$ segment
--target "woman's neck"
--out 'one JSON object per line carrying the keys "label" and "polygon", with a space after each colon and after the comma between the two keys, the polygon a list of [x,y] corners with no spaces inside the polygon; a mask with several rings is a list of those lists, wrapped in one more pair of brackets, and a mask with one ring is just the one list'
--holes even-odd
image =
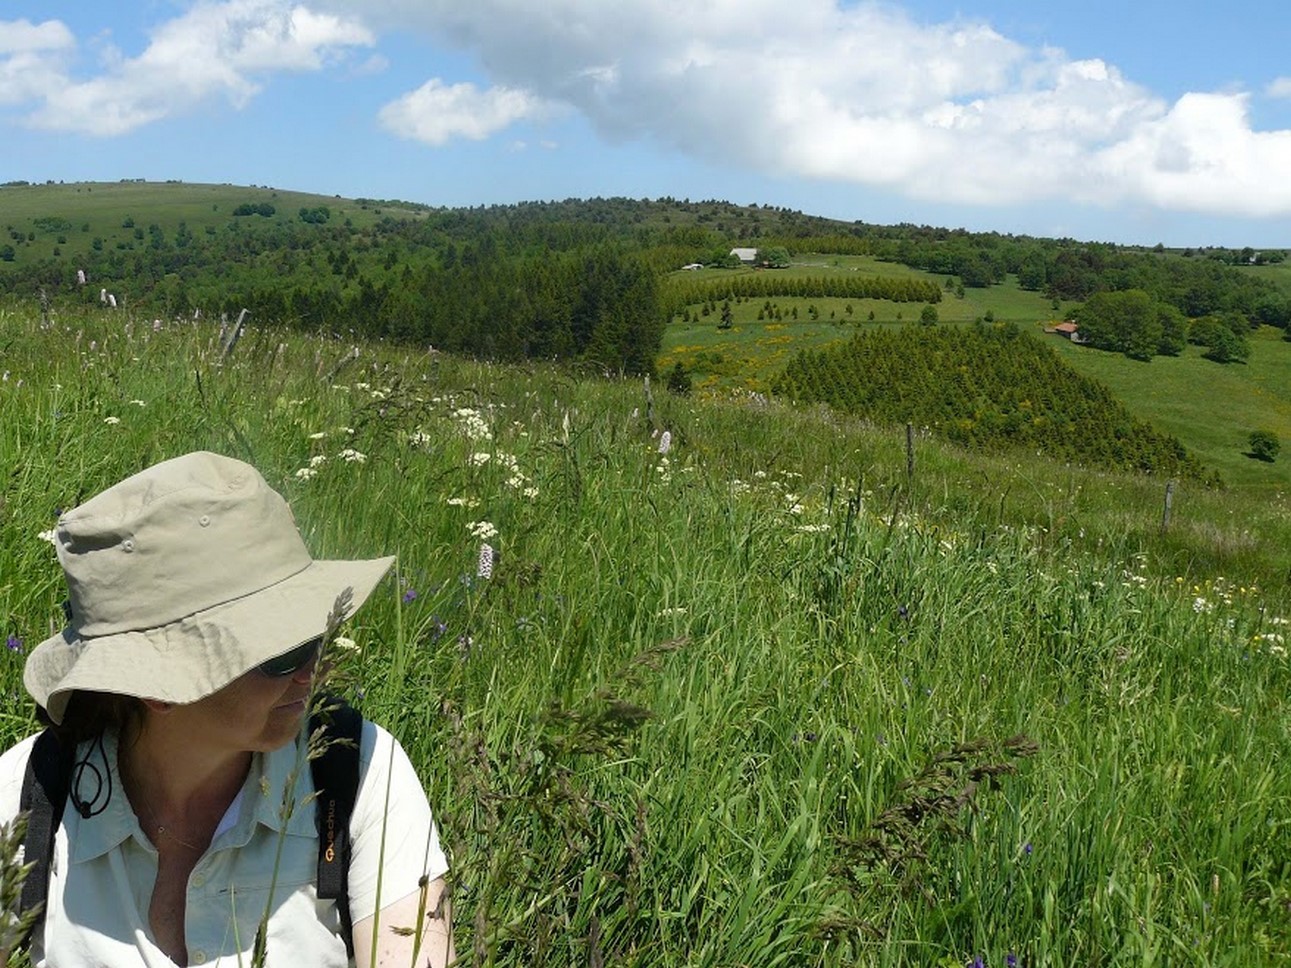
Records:
{"label": "woman's neck", "polygon": [[178,730],[150,728],[150,722],[146,719],[134,735],[121,737],[118,750],[118,769],[124,789],[137,814],[147,814],[147,823],[153,827],[168,826],[174,829],[214,829],[244,783],[252,760],[251,752],[218,750],[204,746],[199,739]]}

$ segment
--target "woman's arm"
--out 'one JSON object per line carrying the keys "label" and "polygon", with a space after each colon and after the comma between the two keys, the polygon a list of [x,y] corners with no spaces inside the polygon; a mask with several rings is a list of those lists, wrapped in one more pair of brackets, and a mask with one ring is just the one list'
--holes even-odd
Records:
{"label": "woman's arm", "polygon": [[[355,964],[361,968],[445,968],[456,960],[451,929],[450,902],[445,890],[445,881],[441,876],[426,886],[421,938],[417,937],[416,927],[419,910],[423,910],[421,891],[417,891],[382,908],[377,915],[355,923],[353,929]],[[379,931],[373,959],[373,930]]]}

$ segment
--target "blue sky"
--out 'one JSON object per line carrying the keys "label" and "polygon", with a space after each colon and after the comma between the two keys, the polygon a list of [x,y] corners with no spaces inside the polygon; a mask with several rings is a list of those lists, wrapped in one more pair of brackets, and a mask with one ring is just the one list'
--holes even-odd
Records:
{"label": "blue sky", "polygon": [[1019,0],[915,0],[887,3],[786,0],[152,0],[107,4],[64,0],[12,0],[0,6],[0,181],[151,179],[266,185],[324,193],[459,205],[589,196],[712,198],[797,208],[812,214],[882,223],[904,222],[1128,243],[1291,247],[1291,6],[1270,0],[1231,4],[1096,0],[1059,4]]}

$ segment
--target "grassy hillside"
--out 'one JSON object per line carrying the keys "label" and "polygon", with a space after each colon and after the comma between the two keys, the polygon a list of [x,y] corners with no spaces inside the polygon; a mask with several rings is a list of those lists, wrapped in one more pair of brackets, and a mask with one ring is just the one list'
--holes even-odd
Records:
{"label": "grassy hillside", "polygon": [[272,217],[247,216],[247,222],[268,221],[286,225],[297,221],[300,208],[329,207],[338,223],[348,219],[358,228],[373,226],[385,213],[414,218],[420,209],[410,205],[359,201],[262,187],[125,181],[114,183],[50,184],[0,187],[0,245],[13,245],[15,265],[53,256],[57,248],[61,258],[73,260],[90,252],[94,238],[100,238],[105,250],[131,251],[149,244],[148,228],[155,223],[171,238],[183,222],[192,233],[205,235],[208,229],[222,230],[233,221],[233,211],[244,203],[273,205],[276,213]]}
{"label": "grassy hillside", "polygon": [[[96,310],[43,326],[33,310],[0,315],[0,613],[10,647],[0,654],[0,688],[17,698],[24,654],[58,625],[61,578],[45,532],[57,512],[142,466],[199,447],[250,458],[290,499],[313,553],[326,557],[399,553],[398,573],[346,632],[360,648],[337,656],[351,695],[401,739],[426,783],[450,854],[458,952],[472,965],[813,966],[1044,965],[1280,965],[1291,955],[1289,839],[1291,734],[1286,730],[1291,505],[1180,487],[1171,531],[1160,534],[1160,481],[1090,473],[1015,456],[987,459],[919,439],[912,481],[901,437],[821,412],[755,401],[647,397],[642,381],[586,380],[545,364],[497,368],[438,354],[340,340],[252,328],[223,362],[217,326],[140,322]],[[2,744],[32,730],[31,708],[16,698],[0,714]],[[481,539],[501,553],[490,575],[480,574]]]}
{"label": "grassy hillside", "polygon": [[[1205,463],[1219,470],[1226,482],[1236,486],[1285,490],[1291,487],[1291,388],[1291,342],[1284,341],[1282,331],[1266,327],[1250,338],[1251,356],[1245,364],[1220,364],[1202,358],[1202,347],[1189,346],[1179,358],[1158,357],[1147,363],[1131,360],[1122,355],[1085,348],[1055,336],[1047,339],[1072,368],[1107,385],[1134,413],[1147,417],[1159,428],[1179,438]],[[1249,432],[1261,429],[1273,430],[1283,442],[1284,453],[1272,465],[1247,455]]]}
{"label": "grassy hillside", "polygon": [[[1044,326],[1063,318],[1075,303],[1060,303],[1057,309],[1040,294],[1021,289],[1013,278],[1004,284],[965,291],[962,299],[948,291],[935,307],[941,325],[965,323],[986,316],[1017,323],[1056,350],[1077,372],[1105,383],[1131,412],[1176,438],[1231,486],[1279,491],[1291,486],[1291,406],[1291,343],[1283,340],[1283,331],[1267,327],[1252,335],[1249,363],[1226,366],[1202,359],[1200,347],[1189,346],[1179,358],[1156,357],[1150,364],[1085,348],[1042,332]],[[786,364],[799,352],[843,343],[871,327],[889,328],[917,322],[921,306],[878,300],[776,298],[771,301],[780,318],[766,314],[766,300],[732,301],[733,327],[719,329],[720,312],[701,315],[701,303],[688,307],[690,322],[675,316],[665,331],[658,369],[665,374],[679,361],[689,371],[700,392],[742,389],[766,393]],[[937,279],[929,274],[867,257],[808,257],[788,273],[855,272]],[[1284,447],[1284,455],[1271,464],[1246,457],[1248,433],[1259,428],[1278,432]],[[1281,265],[1249,270],[1291,280],[1291,270]],[[709,269],[702,274],[718,278],[731,270]]]}
{"label": "grassy hillside", "polygon": [[[693,374],[699,389],[744,389],[765,392],[788,360],[801,349],[817,349],[832,342],[845,341],[865,325],[897,325],[918,320],[922,306],[886,300],[778,297],[770,300],[781,318],[766,315],[764,298],[732,301],[733,327],[728,330],[718,329],[719,311],[700,316],[701,304],[688,306],[692,318],[688,322],[675,315],[665,331],[658,366],[664,374],[680,361]],[[965,323],[985,316],[1029,326],[1037,320],[1061,319],[1070,302],[1054,308],[1051,301],[1036,292],[1021,290],[1012,279],[1007,285],[965,289],[962,298],[947,290],[935,308],[942,323]],[[776,275],[810,277],[833,274],[907,278],[934,281],[941,289],[946,277],[863,256],[805,255],[786,270],[772,270]],[[720,291],[723,281],[758,271],[715,269],[675,273],[670,280],[705,279]]]}

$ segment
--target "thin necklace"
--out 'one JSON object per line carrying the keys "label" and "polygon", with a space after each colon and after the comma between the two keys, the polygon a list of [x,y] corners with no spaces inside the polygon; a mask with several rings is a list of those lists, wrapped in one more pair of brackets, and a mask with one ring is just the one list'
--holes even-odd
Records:
{"label": "thin necklace", "polygon": [[163,825],[157,824],[156,831],[159,836],[163,835],[180,844],[192,850],[203,851],[205,848],[187,841],[180,837]]}
{"label": "thin necklace", "polygon": [[155,822],[156,818],[149,808],[145,808],[149,816],[153,822],[151,826],[155,828],[156,833],[158,837],[164,836],[172,840],[181,845],[193,850],[203,851],[205,848],[184,839],[179,836],[166,826]]}
{"label": "thin necklace", "polygon": [[[154,846],[159,846],[156,841],[158,837],[164,836],[175,842],[192,850],[204,852],[205,848],[183,839],[163,824],[156,822],[157,818],[150,807],[141,802],[135,810],[137,817],[145,827],[155,829],[156,836],[152,838]],[[149,819],[148,823],[144,824],[144,817],[139,808],[145,813]],[[128,797],[133,807],[135,802]]]}

